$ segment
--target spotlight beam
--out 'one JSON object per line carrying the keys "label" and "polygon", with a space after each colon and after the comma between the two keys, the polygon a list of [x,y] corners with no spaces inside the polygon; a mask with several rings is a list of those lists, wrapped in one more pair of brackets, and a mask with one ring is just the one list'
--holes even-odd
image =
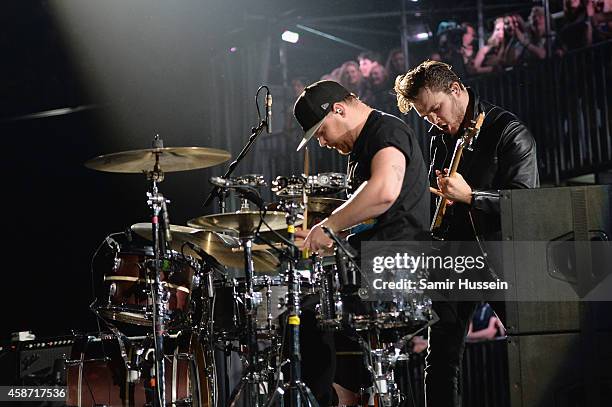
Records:
{"label": "spotlight beam", "polygon": [[362,46],[343,39],[339,37],[329,34],[301,24],[297,24],[296,27],[303,30],[330,40],[336,42],[340,43],[344,45],[364,51],[366,51],[369,49]]}

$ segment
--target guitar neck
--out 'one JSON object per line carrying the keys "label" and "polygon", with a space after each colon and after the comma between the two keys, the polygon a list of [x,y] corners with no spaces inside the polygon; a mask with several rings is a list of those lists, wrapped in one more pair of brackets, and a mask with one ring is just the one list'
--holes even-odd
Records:
{"label": "guitar neck", "polygon": [[[448,204],[448,200],[443,197],[439,197],[438,201],[432,222],[429,230],[433,232],[441,226],[443,218],[446,212],[446,208]],[[449,175],[456,173],[460,161],[462,156],[462,152],[464,147],[460,139],[458,139],[454,150],[450,165],[449,171]]]}

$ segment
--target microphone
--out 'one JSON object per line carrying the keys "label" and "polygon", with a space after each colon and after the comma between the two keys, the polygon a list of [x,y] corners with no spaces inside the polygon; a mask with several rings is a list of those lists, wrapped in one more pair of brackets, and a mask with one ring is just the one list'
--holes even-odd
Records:
{"label": "microphone", "polygon": [[171,242],[172,240],[169,217],[165,198],[161,198],[161,209],[163,221],[164,234],[166,242]]}
{"label": "microphone", "polygon": [[267,92],[265,100],[266,100],[265,105],[266,103],[266,130],[268,134],[271,134],[272,132],[271,120],[272,114],[272,97],[270,92]]}
{"label": "microphone", "polygon": [[224,188],[229,188],[234,186],[234,185],[231,180],[220,177],[211,177],[210,179],[210,183],[216,186]]}
{"label": "microphone", "polygon": [[354,260],[357,258],[357,254],[353,248],[345,241],[336,235],[331,229],[326,226],[323,226],[322,229],[336,244],[346,255],[349,259]]}

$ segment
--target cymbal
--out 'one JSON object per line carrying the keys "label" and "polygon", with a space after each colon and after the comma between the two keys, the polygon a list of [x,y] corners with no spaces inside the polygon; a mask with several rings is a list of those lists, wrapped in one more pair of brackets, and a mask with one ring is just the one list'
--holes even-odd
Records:
{"label": "cymbal", "polygon": [[[194,258],[199,259],[200,255],[184,244],[186,242],[194,243],[226,267],[240,268],[244,268],[244,254],[236,249],[240,249],[240,241],[235,237],[224,235],[211,231],[207,231],[179,225],[170,225],[170,229],[172,234],[172,240],[170,244],[171,249],[177,252],[181,252]],[[266,250],[253,250],[253,257],[254,268],[256,272],[266,273],[277,272],[280,264],[279,260],[270,252]],[[131,226],[131,230],[146,239],[151,240],[151,223],[138,223]]]}
{"label": "cymbal", "polygon": [[161,171],[166,172],[172,172],[189,170],[210,167],[227,161],[231,156],[227,151],[218,149],[199,147],[165,147],[163,148],[156,148],[127,151],[98,156],[87,161],[84,165],[89,168],[101,171],[119,173],[145,173],[153,171],[157,160],[158,160]]}
{"label": "cymbal", "polygon": [[[260,221],[260,213],[257,211],[243,211],[241,212],[226,213],[207,215],[192,219],[188,223],[189,226],[207,230],[218,231],[230,231],[237,232],[242,236],[248,236],[253,234],[258,226]],[[272,230],[279,230],[287,227],[284,212],[274,211],[268,211],[265,216],[265,220]],[[265,231],[271,230],[264,224],[260,230]],[[302,224],[300,220],[297,220],[296,225]]]}
{"label": "cymbal", "polygon": [[[310,228],[328,216],[337,208],[343,204],[347,200],[325,197],[308,197],[308,203],[307,207],[308,211],[308,228]],[[276,210],[281,208],[281,203],[274,203],[269,205],[268,206],[268,210]],[[301,202],[301,198],[291,199]]]}
{"label": "cymbal", "polygon": [[[172,242],[177,241],[182,245],[185,241],[193,241],[193,239],[202,232],[202,230],[186,226],[170,224],[170,230],[173,238]],[[152,240],[151,223],[145,222],[133,224],[130,228],[135,233],[148,240]],[[209,238],[209,243],[220,244],[225,244],[225,240],[215,234],[215,236]],[[203,250],[204,246],[202,246]]]}
{"label": "cymbal", "polygon": [[[198,232],[189,236],[189,241],[196,244],[209,254],[216,258],[222,264],[228,267],[244,269],[244,253],[238,250],[241,247],[239,239],[234,237],[220,234],[213,231],[207,231],[199,230]],[[254,271],[262,273],[277,273],[281,262],[269,250],[253,250],[252,254]]]}
{"label": "cymbal", "polygon": [[307,206],[309,213],[325,214],[327,215],[331,214],[334,210],[343,204],[346,200],[334,198],[322,197],[308,197],[308,202]]}

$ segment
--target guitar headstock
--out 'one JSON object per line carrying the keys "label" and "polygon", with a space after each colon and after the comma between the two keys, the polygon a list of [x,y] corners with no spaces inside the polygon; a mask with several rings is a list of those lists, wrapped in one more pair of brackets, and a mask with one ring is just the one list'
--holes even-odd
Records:
{"label": "guitar headstock", "polygon": [[464,135],[460,138],[459,142],[460,142],[462,148],[470,144],[472,140],[479,132],[484,120],[485,115],[482,111],[475,120],[470,120],[470,126],[465,129]]}

